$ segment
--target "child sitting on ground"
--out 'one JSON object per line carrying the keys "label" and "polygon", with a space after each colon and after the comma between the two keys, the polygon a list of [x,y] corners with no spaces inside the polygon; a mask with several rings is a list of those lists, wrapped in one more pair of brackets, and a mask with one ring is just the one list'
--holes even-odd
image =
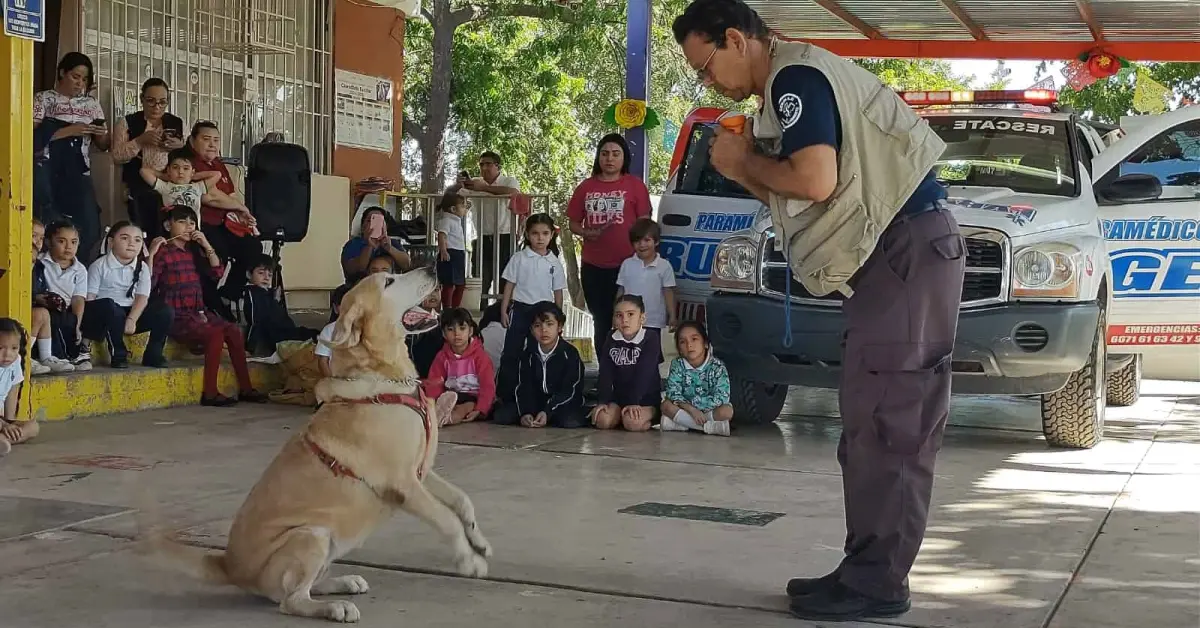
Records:
{"label": "child sitting on ground", "polygon": [[68,361],[75,371],[86,371],[91,369],[90,347],[83,337],[81,330],[87,292],[87,269],[76,257],[79,241],[79,232],[70,222],[59,221],[47,226],[46,237],[49,242],[48,251],[41,254],[34,266],[33,302],[36,307],[43,308],[49,313],[51,333],[51,354],[44,353],[44,346],[39,342],[39,357],[45,359],[51,356]]}
{"label": "child sitting on ground", "polygon": [[597,391],[599,404],[591,413],[591,420],[597,429],[613,429],[621,425],[628,431],[648,431],[661,403],[661,381],[658,368],[661,358],[661,346],[656,335],[647,333],[644,327],[646,317],[642,298],[634,295],[624,295],[618,299],[615,307],[614,322],[617,329],[608,341],[599,356],[600,367]]}
{"label": "child sitting on ground", "polygon": [[27,337],[20,323],[10,318],[0,318],[0,414],[0,457],[10,452],[13,444],[23,443],[36,436],[41,428],[35,419],[24,421],[16,421],[23,379],[23,363],[27,347]]}
{"label": "child sitting on ground", "polygon": [[662,432],[697,430],[712,435],[729,436],[733,409],[730,403],[730,382],[727,370],[723,362],[713,355],[706,329],[702,323],[689,321],[680,325],[676,334],[676,346],[680,356],[672,362],[668,376],[665,395],[661,405],[662,413],[660,428]]}
{"label": "child sitting on ground", "polygon": [[498,300],[489,305],[482,312],[480,323],[480,334],[486,351],[494,364],[499,364],[502,358],[502,354],[507,332],[501,320],[501,304]]}
{"label": "child sitting on ground", "polygon": [[328,323],[320,332],[315,342],[314,353],[318,363],[318,368],[322,377],[332,377],[330,362],[332,354],[331,345],[336,326],[336,322],[342,300],[347,291],[335,291],[331,297],[331,314],[332,322]]}
{"label": "child sitting on ground", "polygon": [[441,320],[441,329],[445,344],[434,360],[424,387],[427,395],[436,400],[445,392],[457,392],[457,402],[450,413],[438,417],[441,425],[450,425],[487,418],[496,396],[494,366],[484,349],[478,335],[478,327],[468,311],[463,308],[452,308],[443,313]]}
{"label": "child sitting on ground", "polygon": [[160,369],[167,365],[164,354],[167,335],[173,316],[171,309],[159,301],[150,302],[151,286],[151,270],[142,255],[145,250],[142,229],[128,221],[120,221],[110,229],[105,240],[104,254],[92,263],[88,271],[87,298],[82,328],[85,338],[107,342],[111,368],[128,368],[128,352],[124,336],[149,332],[149,339],[143,355],[142,365]]}
{"label": "child sitting on ground", "polygon": [[428,378],[434,359],[446,343],[440,332],[439,311],[442,291],[436,288],[420,305],[411,309],[403,315],[403,320],[406,330],[405,342],[421,379]]}
{"label": "child sitting on ground", "polygon": [[[202,232],[197,227],[197,214],[189,207],[180,205],[170,208],[164,227],[170,238],[156,237],[150,248],[152,275],[152,288],[173,310],[173,320],[168,336],[204,354],[203,392],[200,402],[202,406],[229,406],[241,401],[267,403],[268,397],[254,388],[250,380],[243,335],[240,328],[205,306],[200,272],[206,272],[215,277],[221,274],[222,262]],[[217,377],[223,349],[227,345],[240,393],[235,399],[221,395],[217,387]]]}
{"label": "child sitting on ground", "polygon": [[243,297],[237,307],[240,319],[245,325],[247,351],[252,355],[268,356],[274,354],[278,342],[314,340],[320,330],[297,326],[281,301],[280,291],[272,285],[276,268],[274,260],[268,255],[263,254],[254,263],[248,272],[249,281],[244,289]]}
{"label": "child sitting on ground", "polygon": [[625,294],[641,296],[645,305],[646,319],[645,330],[659,337],[660,343],[663,330],[676,326],[675,293],[676,284],[674,271],[670,263],[658,254],[661,237],[660,227],[653,219],[643,217],[634,222],[630,230],[630,239],[636,253],[622,263],[617,277],[618,296]]}
{"label": "child sitting on ground", "polygon": [[574,428],[585,426],[588,422],[583,406],[583,382],[584,366],[577,349],[560,336],[567,317],[556,303],[543,301],[535,304],[530,314],[532,322],[532,334],[536,342],[530,342],[519,364],[519,377],[513,401],[498,408],[493,420],[498,425],[520,425],[533,428],[547,427]]}

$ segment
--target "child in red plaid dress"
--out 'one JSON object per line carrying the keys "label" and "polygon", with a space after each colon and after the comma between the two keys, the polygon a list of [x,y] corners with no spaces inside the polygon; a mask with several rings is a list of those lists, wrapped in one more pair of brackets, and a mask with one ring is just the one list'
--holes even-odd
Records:
{"label": "child in red plaid dress", "polygon": [[[238,326],[205,307],[200,272],[207,272],[219,279],[222,272],[222,262],[197,225],[196,213],[190,207],[177,205],[169,209],[164,226],[169,238],[158,237],[152,243],[149,251],[152,271],[152,288],[174,311],[174,317],[168,336],[191,347],[204,347],[204,387],[200,404],[205,406],[229,406],[241,401],[264,403],[268,400],[266,395],[254,389],[250,381],[242,332]],[[217,378],[223,345],[227,345],[241,394],[236,398],[224,397],[217,389]]]}

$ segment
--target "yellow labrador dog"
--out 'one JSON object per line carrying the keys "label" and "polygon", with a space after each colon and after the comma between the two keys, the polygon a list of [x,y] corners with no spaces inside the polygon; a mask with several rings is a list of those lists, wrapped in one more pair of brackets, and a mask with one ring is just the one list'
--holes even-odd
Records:
{"label": "yellow labrador dog", "polygon": [[306,428],[286,444],[255,485],[234,519],[224,554],[185,545],[158,531],[146,534],[141,547],[150,554],[209,582],[231,584],[278,602],[281,613],[348,622],[358,621],[361,613],[351,601],[315,600],[311,596],[367,593],[369,584],[359,575],[329,577],[330,564],[353,549],[398,508],[419,517],[438,530],[453,548],[458,574],[474,577],[486,576],[491,547],[478,528],[472,503],[467,495],[432,471],[438,444],[438,411],[448,412],[456,399],[446,395],[436,404],[422,393],[404,342],[403,313],[417,305],[438,285],[433,270],[421,269],[403,275],[375,274],[363,280],[344,297],[332,344],[332,378],[321,380],[314,391],[321,404]]}

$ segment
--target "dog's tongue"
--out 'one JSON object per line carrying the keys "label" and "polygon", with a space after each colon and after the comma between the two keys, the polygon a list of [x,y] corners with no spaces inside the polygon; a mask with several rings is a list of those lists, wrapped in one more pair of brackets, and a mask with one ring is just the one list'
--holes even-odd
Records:
{"label": "dog's tongue", "polygon": [[431,312],[428,312],[418,308],[414,308],[409,310],[403,315],[402,320],[403,325],[410,330],[416,330],[428,325],[429,322],[437,320],[437,315]]}

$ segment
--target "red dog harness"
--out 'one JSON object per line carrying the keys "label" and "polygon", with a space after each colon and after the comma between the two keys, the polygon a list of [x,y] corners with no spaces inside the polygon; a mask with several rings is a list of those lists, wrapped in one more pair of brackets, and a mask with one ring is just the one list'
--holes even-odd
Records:
{"label": "red dog harness", "polygon": [[[401,405],[415,410],[421,417],[425,433],[425,445],[417,472],[418,479],[423,479],[426,463],[432,443],[432,425],[428,410],[428,399],[423,389],[419,387],[417,395],[392,393],[384,393],[367,398],[351,399],[337,397],[327,403]],[[306,433],[303,438],[304,443],[323,465],[329,468],[334,475],[364,481],[352,469],[341,463],[312,440]]]}

